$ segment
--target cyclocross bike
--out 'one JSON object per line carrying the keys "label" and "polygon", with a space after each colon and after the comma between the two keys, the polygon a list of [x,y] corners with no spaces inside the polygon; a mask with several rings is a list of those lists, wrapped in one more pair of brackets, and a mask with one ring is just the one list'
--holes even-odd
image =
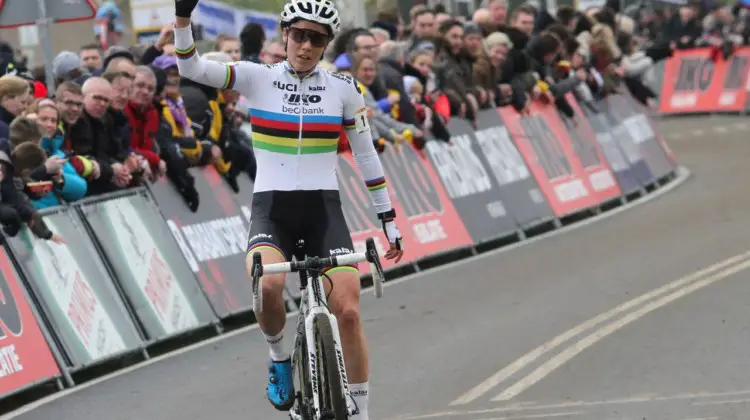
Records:
{"label": "cyclocross bike", "polygon": [[258,314],[262,308],[262,276],[266,274],[275,274],[296,272],[300,273],[300,286],[302,294],[292,356],[292,366],[296,393],[295,404],[289,413],[291,420],[345,420],[359,412],[350,394],[337,321],[328,308],[327,299],[324,292],[322,277],[331,278],[322,272],[323,268],[354,264],[367,261],[372,275],[375,295],[378,299],[383,295],[383,273],[377,250],[372,238],[367,238],[365,252],[332,256],[327,258],[307,257],[305,260],[263,265],[260,253],[254,253],[252,269],[253,287],[253,309]]}

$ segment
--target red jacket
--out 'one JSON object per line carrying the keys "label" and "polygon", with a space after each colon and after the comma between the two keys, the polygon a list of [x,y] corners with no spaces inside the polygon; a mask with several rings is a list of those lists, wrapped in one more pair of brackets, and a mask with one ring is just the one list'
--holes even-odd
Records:
{"label": "red jacket", "polygon": [[130,146],[135,152],[141,155],[148,161],[151,166],[157,166],[160,161],[159,154],[155,152],[156,136],[159,126],[159,113],[153,105],[149,105],[145,111],[141,111],[141,107],[130,102],[124,111],[128,118],[131,128],[131,141]]}

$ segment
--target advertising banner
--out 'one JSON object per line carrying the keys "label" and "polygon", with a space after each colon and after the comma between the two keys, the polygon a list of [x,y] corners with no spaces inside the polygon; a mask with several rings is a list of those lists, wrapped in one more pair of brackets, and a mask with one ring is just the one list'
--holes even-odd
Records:
{"label": "advertising banner", "polygon": [[126,192],[123,196],[101,200],[88,200],[77,205],[110,262],[123,289],[147,333],[150,340],[158,339],[207,324],[215,320],[211,308],[193,273],[154,204],[143,188]]}
{"label": "advertising banner", "polygon": [[748,75],[750,60],[750,48],[744,47],[737,50],[726,61],[721,54],[715,54],[712,48],[705,48],[676,51],[673,57],[666,62],[664,79],[660,100],[660,112],[665,114],[674,113],[713,112],[719,111],[738,112],[743,110],[747,101]]}
{"label": "advertising banner", "polygon": [[553,214],[543,195],[519,151],[513,142],[507,128],[503,124],[496,109],[480,111],[477,117],[477,130],[472,130],[479,145],[479,159],[490,168],[498,184],[508,211],[514,218],[518,226],[525,227],[553,218]]}
{"label": "advertising banner", "polygon": [[[405,144],[397,151],[392,147],[387,147],[380,157],[383,164],[392,202],[397,214],[398,225],[404,239],[405,254],[400,263],[401,264],[445,250],[468,245],[472,243],[471,239],[429,162],[411,146]],[[369,237],[373,237],[379,252],[382,256],[389,245],[382,231],[382,226],[377,217],[362,176],[356,166],[350,152],[339,154],[337,171],[345,217],[353,239],[355,252],[362,252],[365,248],[365,240]],[[384,269],[394,265],[392,260],[383,260]],[[365,272],[369,269],[366,264],[360,264],[360,271]]]}
{"label": "advertising banner", "polygon": [[190,268],[197,277],[215,312],[222,318],[240,312],[252,309],[252,287],[245,268],[245,257],[250,209],[240,207],[228,185],[213,167],[208,166],[204,168],[193,168],[189,170],[195,178],[195,185],[200,197],[200,205],[196,213],[192,212],[174,187],[167,181],[160,181],[150,186],[153,196],[157,203]]}
{"label": "advertising banner", "polygon": [[575,112],[582,112],[585,116],[587,121],[595,133],[597,141],[601,148],[611,168],[615,175],[622,192],[626,194],[630,194],[641,189],[644,185],[639,181],[638,174],[638,168],[633,166],[623,150],[618,143],[614,136],[614,130],[610,124],[606,112],[595,110],[593,106],[586,106],[589,104],[584,104],[584,106],[574,106]]}
{"label": "advertising banner", "polygon": [[596,140],[594,132],[581,112],[578,102],[573,94],[569,93],[567,97],[568,101],[575,110],[574,120],[558,112],[566,128],[576,155],[580,159],[590,183],[600,202],[605,202],[613,199],[621,195],[621,191],[601,149]]}
{"label": "advertising banner", "polygon": [[9,243],[45,313],[71,361],[74,368],[139,348],[142,341],[114,285],[113,279],[109,276],[76,213],[59,207],[44,212],[44,220],[51,230],[65,239],[68,244],[58,244],[36,238],[27,228],[17,236],[9,239]]}
{"label": "advertising banner", "polygon": [[440,178],[447,193],[475,243],[503,236],[518,229],[517,223],[509,212],[494,175],[479,156],[483,154],[475,137],[471,126],[464,120],[453,118],[448,126],[451,136],[451,143],[432,139],[426,143],[424,150]]}
{"label": "advertising banner", "polygon": [[627,160],[638,182],[643,186],[650,184],[655,179],[645,158],[641,149],[631,136],[623,118],[617,112],[612,109],[610,102],[606,99],[598,101],[597,105],[606,116],[607,124],[611,127],[613,138]]}
{"label": "advertising banner", "polygon": [[640,154],[644,159],[651,173],[654,178],[660,178],[674,170],[673,166],[662,147],[657,140],[649,122],[642,113],[639,113],[634,106],[632,98],[621,95],[612,95],[606,99],[609,112],[616,120],[621,121],[633,143],[638,147]]}
{"label": "advertising banner", "polygon": [[22,283],[4,247],[0,249],[0,399],[9,394],[22,389],[32,384],[60,376],[61,373],[37,321],[24,292]]}
{"label": "advertising banner", "polygon": [[530,114],[523,116],[512,107],[502,107],[497,110],[531,171],[534,175],[555,215],[564,216],[599,204],[598,198],[588,180],[584,169],[578,157],[574,155],[573,147],[555,108],[538,103],[533,101],[530,105]]}

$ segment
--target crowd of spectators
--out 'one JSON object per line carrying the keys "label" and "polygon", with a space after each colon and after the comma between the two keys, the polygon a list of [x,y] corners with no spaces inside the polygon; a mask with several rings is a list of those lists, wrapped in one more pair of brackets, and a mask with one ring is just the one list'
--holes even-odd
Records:
{"label": "crowd of spectators", "polygon": [[[321,67],[355,76],[369,108],[373,141],[379,150],[408,141],[421,148],[427,140],[451,141],[447,126],[451,118],[463,118],[475,123],[481,109],[510,105],[523,114],[534,99],[556,104],[561,113],[573,116],[565,94],[572,93],[585,104],[626,88],[646,106],[657,95],[641,79],[653,64],[671,56],[676,49],[709,45],[725,56],[750,39],[750,19],[747,9],[690,2],[674,9],[654,10],[641,4],[622,12],[619,0],[581,12],[562,5],[553,14],[526,3],[509,12],[506,0],[487,0],[471,17],[452,16],[439,7],[413,6],[408,17],[409,25],[395,12],[382,11],[370,28],[347,28],[329,47]],[[112,47],[103,53],[95,44],[59,53],[51,64],[56,84],[53,92],[44,85],[44,67],[27,71],[25,60],[4,43],[0,48],[0,119],[0,220],[4,233],[13,237],[25,223],[39,238],[64,241],[46,227],[37,210],[166,178],[175,187],[191,210],[198,211],[200,200],[190,168],[213,165],[232,190],[239,192],[238,176],[254,178],[256,165],[247,126],[247,104],[235,91],[214,89],[179,77],[171,25],[167,25],[152,46]],[[286,60],[285,48],[280,38],[268,39],[260,25],[248,24],[239,35],[221,34],[202,57],[223,62],[242,60],[271,64]],[[343,138],[339,150],[348,148]]]}

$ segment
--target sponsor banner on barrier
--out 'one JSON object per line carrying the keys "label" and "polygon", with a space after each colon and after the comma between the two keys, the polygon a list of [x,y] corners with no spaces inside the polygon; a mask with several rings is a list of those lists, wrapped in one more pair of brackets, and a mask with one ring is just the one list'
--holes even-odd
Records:
{"label": "sponsor banner on barrier", "polygon": [[142,342],[128,313],[113,283],[88,237],[77,214],[65,208],[57,208],[45,213],[44,219],[48,227],[66,240],[68,244],[59,244],[36,238],[28,229],[24,229],[18,236],[9,240],[13,252],[17,257],[36,296],[40,299],[43,311],[51,323],[74,367],[80,366],[140,347]]}
{"label": "sponsor banner on barrier", "polygon": [[625,193],[629,194],[642,188],[643,186],[637,176],[637,169],[630,162],[614,137],[613,130],[608,121],[608,117],[606,113],[594,109],[586,103],[579,107],[577,103],[572,105],[576,112],[582,112],[585,116],[588,123],[595,133],[597,141],[615,175],[621,190]]}
{"label": "sponsor banner on barrier", "polygon": [[215,312],[222,318],[231,314],[252,309],[252,286],[245,269],[245,257],[248,227],[250,218],[250,208],[238,205],[231,190],[223,179],[213,167],[209,166],[201,169],[194,168],[189,171],[195,178],[195,185],[200,197],[200,206],[195,214],[187,207],[183,199],[172,185],[166,181],[157,182],[150,187],[154,197],[191,269],[198,279]]}
{"label": "sponsor banner on barrier", "polygon": [[589,181],[600,202],[607,201],[619,197],[622,193],[603,152],[597,142],[593,130],[581,112],[578,103],[573,94],[569,93],[566,97],[575,111],[574,120],[558,112],[566,128],[572,143],[575,153],[579,158],[583,166]]}
{"label": "sponsor banner on barrier", "polygon": [[611,106],[607,99],[598,101],[597,105],[603,112],[606,116],[608,125],[611,127],[613,136],[617,145],[623,153],[631,167],[636,178],[642,186],[649,184],[655,179],[649,167],[642,150],[630,135],[628,128],[625,124],[625,122]]}
{"label": "sponsor banner on barrier", "polygon": [[452,118],[448,127],[452,137],[450,143],[437,140],[429,140],[426,144],[424,150],[442,182],[455,208],[475,243],[503,236],[518,229],[517,223],[509,212],[505,200],[494,177],[479,156],[483,153],[473,133],[473,128],[464,120]]}
{"label": "sponsor banner on barrier", "polygon": [[172,235],[144,189],[131,191],[125,196],[82,203],[77,206],[81,211],[111,264],[121,285],[150,339],[156,339],[207,324],[214,319],[210,306]]}
{"label": "sponsor banner on barrier", "polygon": [[710,48],[687,50],[679,50],[666,62],[664,81],[660,97],[660,113],[683,113],[725,111],[730,112],[738,112],[744,109],[747,101],[748,75],[750,60],[750,48],[744,47],[736,50],[727,60]]}
{"label": "sponsor banner on barrier", "polygon": [[674,167],[656,137],[646,116],[635,108],[633,99],[629,96],[617,95],[611,95],[606,99],[610,112],[617,121],[621,121],[633,142],[639,149],[651,173],[654,178],[659,178],[673,171]]}
{"label": "sponsor banner on barrier", "polygon": [[479,112],[477,119],[477,129],[473,132],[479,146],[480,160],[489,167],[497,182],[508,210],[514,217],[518,225],[524,227],[542,221],[551,219],[553,214],[551,209],[545,200],[542,192],[512,140],[509,132],[500,119],[496,109]]}
{"label": "sponsor banner on barrier", "polygon": [[[471,239],[429,162],[410,145],[404,144],[397,151],[395,147],[389,147],[379,156],[384,168],[393,205],[397,213],[397,222],[404,240],[405,254],[400,263],[406,263],[440,251],[472,244]],[[381,256],[387,251],[388,243],[382,231],[382,227],[362,177],[357,168],[350,152],[339,154],[337,170],[342,201],[345,217],[354,242],[355,252],[362,252],[365,248],[365,240],[369,237],[373,237]],[[385,268],[395,265],[392,260],[382,260]],[[366,264],[360,264],[360,270],[365,272],[369,269]]]}
{"label": "sponsor banner on barrier", "polygon": [[0,399],[6,395],[37,382],[60,376],[61,373],[23,290],[23,285],[4,248],[0,248],[0,384]]}
{"label": "sponsor banner on barrier", "polygon": [[545,195],[555,215],[562,216],[598,205],[599,200],[588,180],[584,169],[580,161],[573,151],[573,147],[555,108],[535,102],[529,104],[530,114],[523,116],[511,107],[498,108],[501,118],[509,130],[518,148]]}

